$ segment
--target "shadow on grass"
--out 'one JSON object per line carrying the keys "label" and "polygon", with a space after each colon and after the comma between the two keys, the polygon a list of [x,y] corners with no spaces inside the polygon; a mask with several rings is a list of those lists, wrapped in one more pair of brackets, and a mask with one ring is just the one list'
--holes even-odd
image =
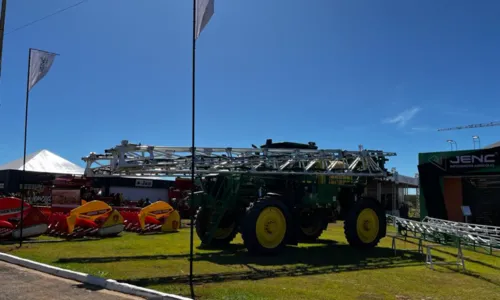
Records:
{"label": "shadow on grass", "polygon": [[[233,272],[228,272],[194,275],[195,284],[201,284],[225,281],[244,280],[259,280],[269,278],[303,276],[324,274],[351,271],[392,268],[423,265],[423,255],[411,252],[405,252],[401,255],[395,256],[393,250],[389,248],[376,248],[368,250],[358,250],[347,245],[337,245],[331,244],[314,245],[307,247],[288,247],[283,254],[271,256],[257,256],[249,255],[242,245],[235,245],[229,250],[212,253],[195,253],[194,261],[206,261],[221,265],[245,265],[249,270]],[[136,256],[118,257],[96,257],[59,259],[56,263],[82,263],[80,264],[118,262],[132,260],[185,259],[190,258],[187,254],[171,255]],[[179,275],[163,277],[141,278],[126,280],[122,282],[142,286],[148,286],[158,284],[186,283],[190,280],[188,275]]]}
{"label": "shadow on grass", "polygon": [[[417,265],[414,263],[410,263],[406,264],[401,264],[385,266],[371,266],[367,267],[355,266],[341,266],[327,267],[311,268],[306,266],[296,267],[285,267],[269,270],[259,270],[254,268],[248,271],[230,272],[224,272],[212,274],[195,274],[193,277],[193,283],[199,285],[222,282],[245,280],[259,280],[272,278],[289,277],[309,276],[314,275],[321,275],[344,272],[366,270],[394,268]],[[140,278],[118,281],[130,284],[141,286],[145,286],[165,284],[189,284],[189,275],[183,275],[181,276],[168,276],[162,277]]]}
{"label": "shadow on grass", "polygon": [[457,269],[453,267],[447,266],[440,266],[444,269],[435,269],[432,271],[437,272],[443,273],[450,272],[459,272],[464,275],[477,279],[482,280],[497,286],[500,286],[500,282],[496,280],[486,277],[478,273],[469,270],[461,271],[457,271]]}

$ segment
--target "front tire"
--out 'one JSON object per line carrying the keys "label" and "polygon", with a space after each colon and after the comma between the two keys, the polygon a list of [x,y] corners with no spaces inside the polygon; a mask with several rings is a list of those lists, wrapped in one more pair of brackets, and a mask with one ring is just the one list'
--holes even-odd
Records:
{"label": "front tire", "polygon": [[251,254],[275,254],[281,252],[285,246],[288,239],[289,231],[291,223],[291,216],[286,206],[279,200],[265,197],[267,198],[252,203],[248,209],[242,225],[242,236],[245,246]]}
{"label": "front tire", "polygon": [[[235,219],[234,214],[226,213],[222,218],[218,228],[214,234],[211,241],[209,245],[204,246],[217,247],[224,247],[230,244],[233,239],[234,239],[238,232],[238,226],[236,218]],[[195,218],[195,229],[198,236],[202,241],[208,229],[210,222],[211,210],[201,207],[197,211]]]}
{"label": "front tire", "polygon": [[386,234],[386,225],[387,227],[385,212],[380,205],[375,199],[367,198],[362,198],[353,204],[347,214],[344,224],[344,230],[345,236],[349,244],[354,247],[366,249],[375,247]]}

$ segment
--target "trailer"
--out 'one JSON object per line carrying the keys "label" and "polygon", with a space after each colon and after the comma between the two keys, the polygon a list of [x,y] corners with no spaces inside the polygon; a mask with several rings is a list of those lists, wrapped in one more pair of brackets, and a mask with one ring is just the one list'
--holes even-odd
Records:
{"label": "trailer", "polygon": [[248,252],[260,254],[278,253],[288,244],[295,245],[300,242],[316,240],[327,227],[329,220],[343,210],[345,235],[350,245],[359,248],[373,248],[386,235],[386,218],[384,209],[377,200],[361,196],[368,182],[390,176],[385,164],[389,157],[397,154],[378,150],[366,150],[360,145],[358,150],[318,149],[315,143],[273,142],[270,138],[264,145],[247,148],[219,147],[197,147],[193,156],[191,147],[155,146],[129,143],[125,140],[115,147],[105,150],[104,154],[92,153],[82,159],[86,162],[85,175],[89,177],[110,176],[179,176],[189,177],[194,166],[195,183],[200,190],[191,195],[191,204],[198,207],[195,222],[196,232],[204,246],[226,247],[240,232]]}

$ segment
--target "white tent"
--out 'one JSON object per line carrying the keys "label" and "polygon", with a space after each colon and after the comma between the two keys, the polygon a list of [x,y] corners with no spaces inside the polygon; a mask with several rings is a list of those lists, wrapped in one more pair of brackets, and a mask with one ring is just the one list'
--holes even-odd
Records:
{"label": "white tent", "polygon": [[[49,151],[44,149],[31,154],[26,156],[26,162],[25,171],[61,174],[65,174],[80,175],[84,174],[84,168],[81,167]],[[0,166],[0,170],[23,170],[23,158],[21,158],[16,160]]]}

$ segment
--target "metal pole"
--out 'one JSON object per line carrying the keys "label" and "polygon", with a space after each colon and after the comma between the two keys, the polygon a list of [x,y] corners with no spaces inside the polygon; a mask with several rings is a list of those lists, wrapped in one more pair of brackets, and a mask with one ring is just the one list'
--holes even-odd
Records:
{"label": "metal pole", "polygon": [[194,195],[195,159],[195,92],[195,80],[196,58],[195,52],[196,48],[196,0],[193,0],[193,15],[192,58],[192,130],[191,167],[191,185],[190,208],[190,237],[189,274],[189,281],[191,298],[195,300],[195,296],[193,282],[193,271],[194,237],[194,217],[192,211],[193,206],[194,208]]}
{"label": "metal pole", "polygon": [[1,73],[3,62],[2,64],[3,50],[3,43],[5,28],[5,20],[6,12],[7,0],[2,0],[0,15],[0,75],[1,77]]}
{"label": "metal pole", "polygon": [[27,76],[26,89],[26,96],[25,113],[24,136],[24,144],[23,161],[23,165],[21,181],[22,185],[21,192],[21,205],[20,228],[20,238],[19,247],[23,246],[22,245],[23,235],[23,215],[24,211],[25,189],[25,166],[26,162],[27,142],[28,118],[29,93],[29,80],[30,76],[31,54],[31,48],[29,49],[28,60]]}

